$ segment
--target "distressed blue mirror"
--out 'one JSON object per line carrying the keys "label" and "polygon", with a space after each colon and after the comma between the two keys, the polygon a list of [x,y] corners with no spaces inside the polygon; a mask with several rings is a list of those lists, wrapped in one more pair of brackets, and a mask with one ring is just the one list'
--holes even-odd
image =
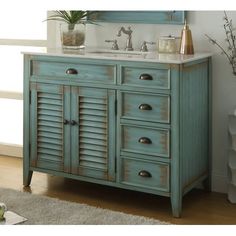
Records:
{"label": "distressed blue mirror", "polygon": [[154,24],[183,24],[184,22],[185,16],[185,12],[183,11],[97,11],[96,13],[91,16],[91,19],[98,22],[107,22],[128,23],[135,23]]}

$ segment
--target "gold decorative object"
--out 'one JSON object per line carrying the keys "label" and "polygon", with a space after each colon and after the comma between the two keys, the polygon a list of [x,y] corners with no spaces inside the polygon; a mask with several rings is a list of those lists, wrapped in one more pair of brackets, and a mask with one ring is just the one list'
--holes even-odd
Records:
{"label": "gold decorative object", "polygon": [[181,39],[179,53],[182,54],[194,54],[194,51],[192,37],[191,30],[190,30],[188,25],[187,24],[186,20],[185,19],[185,24],[181,34]]}

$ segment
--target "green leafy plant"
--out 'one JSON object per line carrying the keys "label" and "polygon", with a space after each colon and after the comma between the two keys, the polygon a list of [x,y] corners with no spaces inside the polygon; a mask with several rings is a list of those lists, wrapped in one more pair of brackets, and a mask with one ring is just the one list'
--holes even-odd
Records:
{"label": "green leafy plant", "polygon": [[48,21],[50,20],[64,22],[62,23],[65,23],[60,25],[60,30],[62,46],[63,49],[81,49],[85,47],[84,45],[85,39],[85,24],[89,23],[93,23],[94,24],[91,18],[94,13],[95,15],[95,11],[74,11],[57,10],[52,13],[46,20]]}
{"label": "green leafy plant", "polygon": [[224,24],[224,28],[226,36],[225,42],[226,40],[227,44],[227,49],[224,49],[224,47],[220,45],[217,41],[206,34],[205,35],[213,45],[215,45],[220,49],[222,54],[226,56],[228,60],[232,67],[233,73],[235,76],[236,74],[236,37],[234,33],[235,29],[233,26],[231,18],[230,20],[224,10],[224,18],[223,18],[225,22]]}
{"label": "green leafy plant", "polygon": [[69,30],[73,30],[75,25],[76,24],[80,24],[93,23],[92,21],[88,19],[89,16],[95,13],[96,12],[88,11],[72,11],[58,10],[53,12],[55,13],[47,18],[47,20],[50,20],[61,21],[68,24],[68,26]]}

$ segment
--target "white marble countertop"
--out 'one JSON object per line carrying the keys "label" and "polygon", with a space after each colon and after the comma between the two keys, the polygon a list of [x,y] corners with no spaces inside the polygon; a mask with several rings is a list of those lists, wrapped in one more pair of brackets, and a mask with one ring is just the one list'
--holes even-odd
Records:
{"label": "white marble countertop", "polygon": [[22,52],[23,54],[36,55],[59,56],[68,57],[72,57],[97,59],[120,60],[131,61],[150,62],[165,63],[180,64],[189,62],[205,58],[212,56],[212,54],[208,52],[202,52],[196,53],[192,55],[170,54],[161,54],[156,51],[145,52],[135,51],[123,51],[119,50],[119,51],[104,49],[94,49],[90,48],[85,50],[63,50],[60,48],[42,48],[37,51],[31,52]]}

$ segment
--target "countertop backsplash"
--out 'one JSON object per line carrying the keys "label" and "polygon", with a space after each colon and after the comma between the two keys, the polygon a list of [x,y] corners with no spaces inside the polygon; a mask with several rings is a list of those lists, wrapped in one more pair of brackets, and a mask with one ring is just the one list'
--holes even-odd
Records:
{"label": "countertop backsplash", "polygon": [[[127,35],[122,34],[120,38],[116,35],[120,27],[124,26],[126,29],[129,25],[133,31],[132,36],[132,42],[134,50],[139,51],[143,42],[144,41],[157,43],[158,38],[162,36],[166,36],[171,35],[180,37],[181,32],[182,28],[182,25],[166,25],[144,24],[134,24],[112,23],[99,23],[99,25],[91,24],[86,25],[86,36],[85,43],[86,47],[99,48],[104,48],[111,49],[111,44],[104,41],[110,39],[116,39],[120,49],[124,50],[126,43]],[[59,25],[60,24],[56,23],[56,33],[54,42],[51,42],[51,46],[60,47],[60,38]],[[157,44],[148,46],[149,51],[157,51]]]}
{"label": "countertop backsplash", "polygon": [[[126,28],[130,26],[133,31],[132,36],[133,49],[139,51],[143,42],[144,41],[157,43],[158,38],[161,36],[166,36],[171,35],[176,36],[180,36],[182,26],[178,25],[171,25],[173,26],[165,25],[143,24],[133,24],[111,23],[102,23],[99,25],[87,25],[86,40],[86,46],[106,48],[111,48],[111,44],[105,42],[106,39],[116,39],[121,50],[124,50],[126,44],[127,36],[123,34],[120,38],[116,35],[120,27],[123,26]],[[148,45],[149,51],[157,50],[157,45]]]}

